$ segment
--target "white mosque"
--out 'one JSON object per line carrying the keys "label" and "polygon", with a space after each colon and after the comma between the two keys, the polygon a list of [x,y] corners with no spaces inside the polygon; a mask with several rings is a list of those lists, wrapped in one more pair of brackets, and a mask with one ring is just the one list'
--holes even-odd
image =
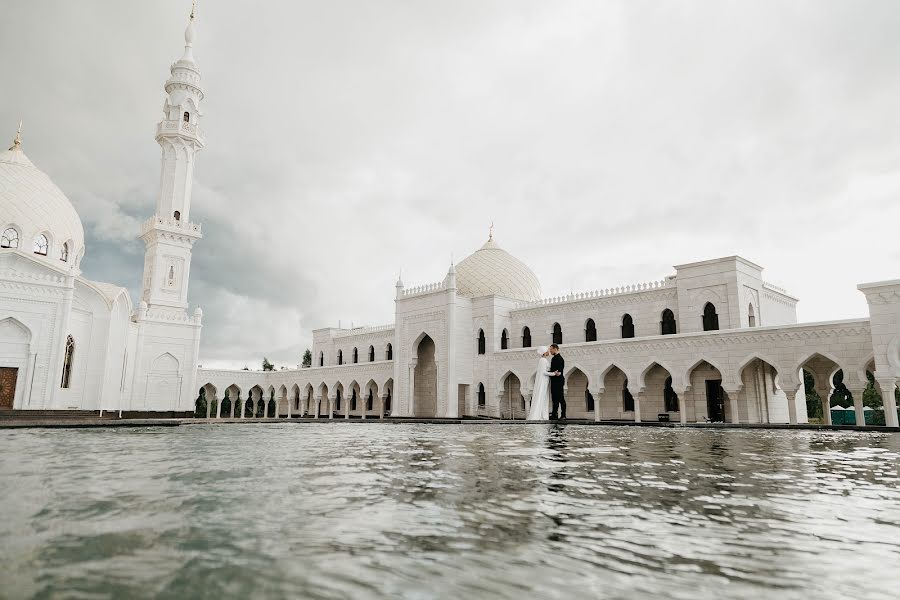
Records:
{"label": "white mosque", "polygon": [[111,283],[91,281],[81,275],[80,266],[86,250],[82,222],[68,198],[25,154],[19,133],[9,150],[0,154],[0,385],[0,409],[121,409],[167,413],[193,410],[202,313],[199,308],[189,315],[187,298],[192,246],[201,236],[200,225],[190,222],[191,191],[195,153],[203,148],[199,106],[204,96],[192,51],[194,33],[193,16],[187,29],[185,53],[171,68],[163,119],[157,126],[156,139],[162,149],[161,186],[155,214],[141,225],[140,237],[146,244],[142,294],[136,310],[126,289]]}
{"label": "white mosque", "polygon": [[187,297],[192,246],[201,237],[200,226],[189,221],[194,154],[203,148],[200,74],[192,54],[195,28],[191,17],[184,56],[171,67],[164,113],[155,138],[162,148],[161,188],[155,214],[140,228],[146,247],[142,296],[135,310],[125,288],[84,279],[78,270],[85,251],[81,221],[68,199],[24,154],[19,136],[0,160],[0,409],[97,409],[151,412],[190,412],[203,405],[209,418],[365,419],[391,417],[448,418],[524,418],[534,384],[537,346],[557,342],[565,358],[568,417],[602,420],[756,423],[805,423],[807,416],[802,369],[811,373],[819,396],[827,406],[838,370],[853,398],[856,423],[866,422],[862,396],[871,372],[883,397],[885,424],[897,427],[895,389],[900,378],[900,279],[858,285],[869,304],[869,318],[797,324],[796,298],[764,280],[762,267],[735,255],[678,266],[662,280],[543,299],[538,276],[490,237],[485,244],[433,283],[411,287],[396,282],[394,323],[374,327],[314,329],[312,367],[271,372],[197,369],[201,310],[189,315]]}

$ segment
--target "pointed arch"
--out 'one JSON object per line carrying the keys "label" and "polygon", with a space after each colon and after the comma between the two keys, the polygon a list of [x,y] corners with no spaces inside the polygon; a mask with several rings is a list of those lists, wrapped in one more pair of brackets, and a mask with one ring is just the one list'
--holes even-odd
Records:
{"label": "pointed arch", "polygon": [[391,343],[387,343],[385,353],[385,360],[393,360],[393,350],[392,345]]}
{"label": "pointed arch", "polygon": [[14,225],[8,225],[3,231],[2,235],[0,235],[0,248],[16,249],[20,247],[21,233],[21,229]]}
{"label": "pointed arch", "polygon": [[671,309],[667,308],[661,312],[660,331],[660,335],[673,335],[677,333],[677,324],[674,313]]}
{"label": "pointed arch", "polygon": [[156,357],[152,363],[151,371],[154,373],[178,373],[180,364],[177,358],[172,354],[168,352],[165,352]]}
{"label": "pointed arch", "polygon": [[712,331],[719,330],[719,320],[715,305],[709,300],[704,306],[702,317],[703,331]]}
{"label": "pointed arch", "polygon": [[611,361],[604,364],[604,365],[599,371],[598,387],[597,389],[602,392],[606,389],[606,377],[614,370],[621,371],[627,379],[631,374],[621,364],[614,361]]}
{"label": "pointed arch", "polygon": [[561,325],[557,322],[555,322],[552,327],[552,343],[559,345],[563,343],[563,334]]}
{"label": "pointed arch", "polygon": [[588,318],[585,323],[585,342],[593,342],[597,341],[597,331],[595,322],[593,318]]}
{"label": "pointed arch", "polygon": [[627,313],[623,315],[621,322],[621,335],[622,339],[629,339],[635,337],[635,330],[633,318],[630,314]]}
{"label": "pointed arch", "polygon": [[485,334],[483,329],[479,329],[477,336],[477,355],[484,355],[486,352],[486,339]]}
{"label": "pointed arch", "polygon": [[509,339],[508,332],[506,328],[504,328],[501,333],[501,337],[500,346],[501,350],[506,350],[509,346]]}
{"label": "pointed arch", "polygon": [[766,363],[772,367],[775,371],[774,380],[776,386],[780,388],[781,384],[780,380],[782,372],[782,366],[770,356],[764,353],[755,350],[738,362],[735,370],[733,379],[740,382],[742,373],[746,367],[756,360]]}
{"label": "pointed arch", "polygon": [[368,362],[374,362],[375,360],[375,352],[374,345],[370,345],[368,351]]}
{"label": "pointed arch", "polygon": [[712,360],[706,356],[702,356],[691,363],[689,367],[682,372],[682,380],[685,385],[685,389],[691,389],[691,373],[704,362],[708,364],[712,367],[717,370],[722,378],[723,385],[730,383],[730,373],[722,369],[718,362]]}
{"label": "pointed arch", "polygon": [[677,382],[674,377],[678,375],[678,371],[674,370],[663,361],[655,360],[642,370],[636,381],[636,392],[643,392],[646,387],[646,377],[656,366],[666,371],[670,377],[673,377],[673,383]]}
{"label": "pointed arch", "polygon": [[532,347],[532,340],[530,328],[528,326],[524,326],[522,332],[522,348],[528,348]]}
{"label": "pointed arch", "polygon": [[567,381],[573,372],[577,370],[584,374],[587,381],[588,388],[593,390],[594,384],[590,375],[590,371],[577,363],[573,363],[575,364],[568,365],[566,370],[564,373],[565,378]]}

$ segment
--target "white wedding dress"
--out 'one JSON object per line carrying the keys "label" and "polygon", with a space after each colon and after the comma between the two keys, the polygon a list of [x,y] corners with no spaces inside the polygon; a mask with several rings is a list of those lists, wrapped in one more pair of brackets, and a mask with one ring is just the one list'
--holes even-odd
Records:
{"label": "white wedding dress", "polygon": [[541,421],[545,421],[549,420],[549,402],[550,398],[549,389],[549,374],[550,362],[548,358],[541,356],[538,362],[537,371],[528,420]]}

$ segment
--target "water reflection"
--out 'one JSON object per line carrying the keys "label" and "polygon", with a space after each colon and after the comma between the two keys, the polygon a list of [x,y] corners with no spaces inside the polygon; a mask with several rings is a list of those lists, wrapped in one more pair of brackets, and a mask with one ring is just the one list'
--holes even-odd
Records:
{"label": "water reflection", "polygon": [[715,598],[756,598],[777,593],[778,597],[891,597],[900,584],[900,441],[892,434],[583,427],[566,425],[484,426],[266,424],[234,426],[204,425],[158,430],[11,431],[0,437],[0,498],[5,513],[0,525],[0,546],[4,560],[0,583],[4,597],[255,597],[294,598],[624,597]]}

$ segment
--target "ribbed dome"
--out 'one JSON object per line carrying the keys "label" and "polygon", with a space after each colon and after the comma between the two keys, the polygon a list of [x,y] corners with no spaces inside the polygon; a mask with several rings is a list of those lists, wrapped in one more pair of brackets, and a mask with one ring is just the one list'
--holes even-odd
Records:
{"label": "ribbed dome", "polygon": [[21,149],[17,141],[11,149],[0,154],[0,235],[10,227],[18,231],[18,249],[32,252],[35,238],[41,234],[47,235],[49,244],[47,258],[59,262],[64,242],[69,242],[68,263],[74,263],[84,247],[84,233],[81,221],[73,205],[58,187],[41,171],[34,166]]}
{"label": "ribbed dome", "polygon": [[541,295],[540,283],[528,266],[499,247],[493,240],[489,239],[480,249],[460,262],[456,268],[456,278],[458,293],[462,296],[474,298],[491,295],[495,295],[518,300],[531,301],[540,299]]}

